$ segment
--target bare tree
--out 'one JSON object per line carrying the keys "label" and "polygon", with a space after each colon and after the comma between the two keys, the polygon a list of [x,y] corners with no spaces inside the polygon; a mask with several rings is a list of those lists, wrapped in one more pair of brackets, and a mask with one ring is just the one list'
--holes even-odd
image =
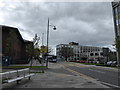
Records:
{"label": "bare tree", "polygon": [[73,56],[74,54],[73,48],[67,47],[62,47],[59,52],[61,56],[62,56],[66,59],[64,60],[67,60],[67,58]]}

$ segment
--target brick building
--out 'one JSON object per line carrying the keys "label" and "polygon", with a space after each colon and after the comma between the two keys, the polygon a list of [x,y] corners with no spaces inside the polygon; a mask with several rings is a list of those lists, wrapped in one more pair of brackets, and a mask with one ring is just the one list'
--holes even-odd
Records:
{"label": "brick building", "polygon": [[2,29],[1,28],[0,30],[2,30],[2,56],[9,56],[11,59],[11,64],[19,64],[28,63],[28,56],[26,52],[26,45],[30,43],[34,44],[32,43],[34,42],[29,41],[25,41],[22,37],[18,29],[17,28],[1,25],[0,26]]}

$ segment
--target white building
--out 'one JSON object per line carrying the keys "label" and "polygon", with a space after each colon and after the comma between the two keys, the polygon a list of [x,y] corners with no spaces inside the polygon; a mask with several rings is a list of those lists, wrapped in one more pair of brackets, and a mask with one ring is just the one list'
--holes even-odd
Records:
{"label": "white building", "polygon": [[78,45],[78,43],[72,42],[68,44],[60,44],[56,46],[56,53],[57,57],[62,59],[65,57],[61,55],[63,54],[60,53],[63,53],[63,51],[61,52],[62,49],[67,48],[69,49],[66,51],[64,51],[64,52],[66,55],[70,53],[72,52],[69,50],[71,47],[73,51],[72,50],[73,54],[73,55],[67,57],[67,60],[71,61],[72,60],[92,60],[97,61],[99,57],[100,58],[101,58],[105,57],[103,55],[103,48],[101,47],[85,46]]}

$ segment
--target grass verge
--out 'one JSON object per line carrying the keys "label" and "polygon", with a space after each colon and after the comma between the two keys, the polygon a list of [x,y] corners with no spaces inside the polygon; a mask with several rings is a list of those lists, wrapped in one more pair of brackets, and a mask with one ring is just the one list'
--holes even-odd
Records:
{"label": "grass verge", "polygon": [[33,67],[27,66],[4,66],[1,68],[6,68],[4,69],[11,68],[13,69],[18,68],[48,68],[45,66],[31,66]]}

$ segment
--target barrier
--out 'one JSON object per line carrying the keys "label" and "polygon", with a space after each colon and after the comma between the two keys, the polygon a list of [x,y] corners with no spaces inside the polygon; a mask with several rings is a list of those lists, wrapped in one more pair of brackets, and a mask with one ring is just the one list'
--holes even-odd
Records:
{"label": "barrier", "polygon": [[30,73],[30,69],[29,68],[25,68],[25,69],[16,70],[2,73],[0,73],[0,75],[2,78],[2,84],[6,83],[10,83],[16,81],[18,85],[19,81],[20,81],[25,78],[29,78],[30,81],[30,77],[36,74],[32,73]]}

